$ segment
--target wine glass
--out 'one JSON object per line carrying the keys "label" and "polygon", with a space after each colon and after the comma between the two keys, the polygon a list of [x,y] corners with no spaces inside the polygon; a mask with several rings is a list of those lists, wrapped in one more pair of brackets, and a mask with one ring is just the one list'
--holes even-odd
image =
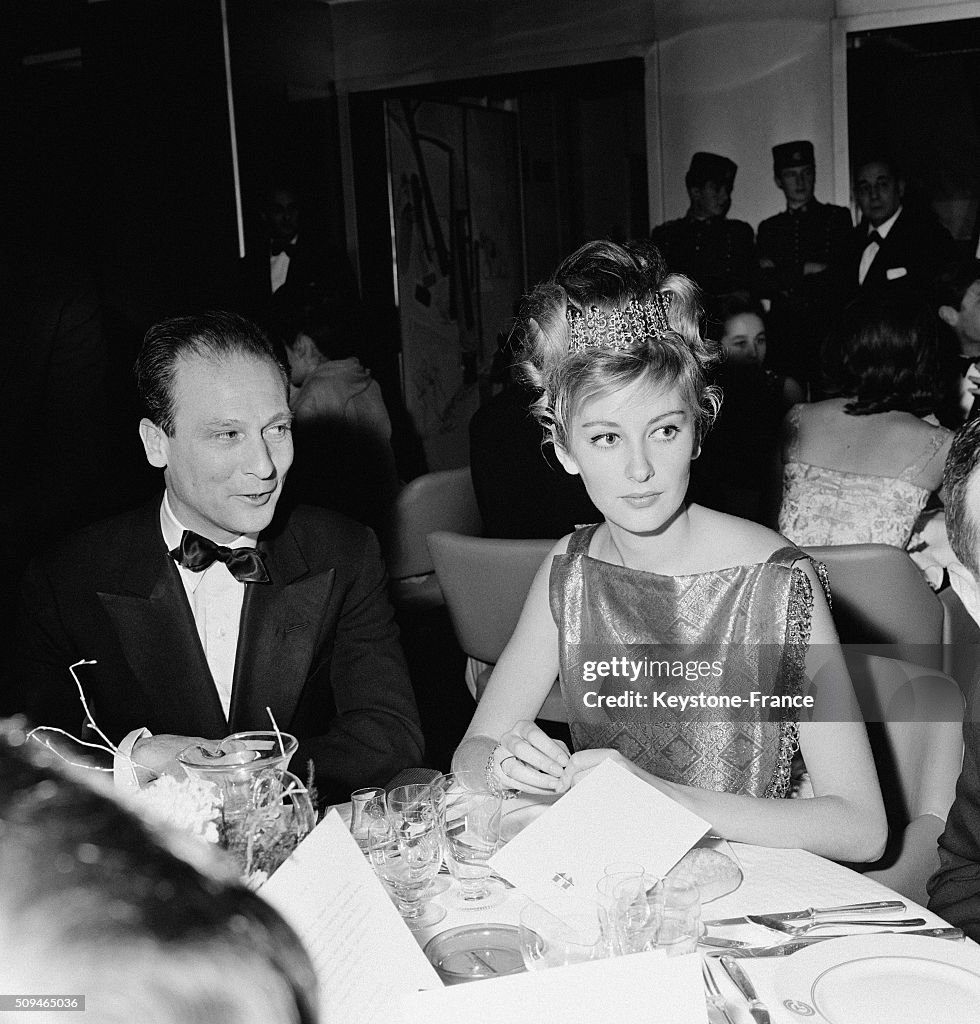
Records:
{"label": "wine glass", "polygon": [[611,955],[608,928],[608,919],[604,909],[594,900],[564,894],[541,902],[531,902],[521,911],[518,928],[520,948],[526,967],[530,971],[606,958]]}
{"label": "wine glass", "polygon": [[385,791],[378,787],[365,787],[351,793],[351,810],[350,831],[365,857],[369,857],[369,835],[372,824],[384,818],[387,812]]}
{"label": "wine glass", "polygon": [[[387,796],[387,808],[391,814],[406,814],[416,820],[428,820],[434,822],[438,830],[440,822],[437,792],[431,783],[405,785],[392,789]],[[425,895],[428,899],[445,892],[451,887],[448,878],[440,877],[437,873]],[[440,860],[440,870],[444,859],[444,847],[440,845],[443,855]]]}
{"label": "wine glass", "polygon": [[446,916],[446,909],[424,901],[424,896],[441,863],[441,850],[438,826],[433,821],[425,822],[414,821],[403,816],[389,813],[388,817],[372,824],[369,834],[369,849],[371,862],[377,874],[394,896],[399,911],[409,927],[424,928],[436,924]]}
{"label": "wine glass", "polygon": [[431,785],[439,790],[435,798],[449,871],[459,884],[462,907],[466,909],[485,909],[503,902],[502,885],[493,879],[488,861],[499,845],[502,797],[489,791],[484,774],[480,772],[460,772],[442,776]]}

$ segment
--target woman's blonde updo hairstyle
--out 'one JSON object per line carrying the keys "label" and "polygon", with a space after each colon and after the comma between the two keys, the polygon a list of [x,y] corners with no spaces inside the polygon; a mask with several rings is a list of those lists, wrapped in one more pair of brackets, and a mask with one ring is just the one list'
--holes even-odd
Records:
{"label": "woman's blonde updo hairstyle", "polygon": [[[521,346],[523,378],[541,393],[530,409],[556,447],[567,449],[571,419],[582,400],[622,389],[643,378],[660,388],[678,387],[694,418],[696,440],[699,444],[720,409],[721,391],[706,382],[706,370],[719,359],[718,345],[703,338],[699,328],[700,310],[696,285],[685,276],[667,273],[660,253],[649,243],[631,243],[625,246],[609,241],[590,241],[561,263],[551,278],[537,287],[524,301],[516,328]],[[570,351],[569,307],[587,315],[592,309],[604,311],[623,310],[631,303],[655,303],[657,293],[669,293],[669,330],[652,337],[637,336],[636,344],[627,348],[588,347]]]}

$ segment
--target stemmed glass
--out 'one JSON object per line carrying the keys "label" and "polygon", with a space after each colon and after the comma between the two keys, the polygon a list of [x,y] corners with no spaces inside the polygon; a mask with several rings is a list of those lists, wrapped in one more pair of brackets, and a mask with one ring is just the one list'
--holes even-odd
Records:
{"label": "stemmed glass", "polygon": [[488,861],[499,845],[502,796],[489,792],[483,772],[463,772],[444,775],[432,783],[433,797],[439,819],[447,863],[451,874],[459,884],[462,909],[483,909],[498,905],[503,899],[502,885],[494,879]]}
{"label": "stemmed glass", "polygon": [[365,857],[369,857],[369,835],[372,824],[385,818],[387,812],[385,791],[378,787],[366,787],[351,792],[351,810],[350,831]]}
{"label": "stemmed glass", "polygon": [[372,824],[369,834],[369,846],[370,858],[375,871],[395,897],[396,904],[403,918],[410,927],[423,928],[436,924],[446,916],[446,909],[424,901],[425,894],[441,863],[442,858],[438,825],[433,821],[414,815],[389,811],[388,817]]}
{"label": "stemmed glass", "polygon": [[[418,820],[429,820],[435,823],[440,839],[440,846],[443,856],[440,860],[440,870],[444,856],[444,846],[441,841],[441,836],[438,793],[430,783],[423,784],[411,784],[394,788],[387,796],[387,806],[392,814],[406,814]],[[446,877],[439,877],[438,872],[425,894],[426,900],[444,892],[450,888],[450,882]]]}

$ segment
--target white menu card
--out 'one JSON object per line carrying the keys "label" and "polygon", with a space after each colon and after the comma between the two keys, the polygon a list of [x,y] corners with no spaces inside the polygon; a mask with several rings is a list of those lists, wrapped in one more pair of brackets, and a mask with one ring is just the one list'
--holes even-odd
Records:
{"label": "white menu card", "polygon": [[442,983],[336,811],[332,810],[260,889],[260,895],[276,908],[299,935],[311,957],[319,982],[319,1014],[322,1021],[342,1021],[348,1024],[390,1024],[392,1007],[405,995],[429,987],[442,987]]}
{"label": "white menu card", "polygon": [[650,874],[662,876],[708,831],[708,823],[610,759],[597,767],[489,859],[493,869],[533,899],[541,900],[565,891],[592,898],[606,865],[613,862],[641,863]]}
{"label": "white menu card", "polygon": [[536,1024],[598,1024],[603,1021],[624,1024],[639,1021],[661,1024],[707,1024],[707,1016],[699,954],[666,958],[662,951],[651,951],[623,957],[590,962],[445,987],[438,991],[418,992],[402,1001],[400,1015],[394,1014],[390,1024],[501,1024],[505,1022],[532,1022]]}

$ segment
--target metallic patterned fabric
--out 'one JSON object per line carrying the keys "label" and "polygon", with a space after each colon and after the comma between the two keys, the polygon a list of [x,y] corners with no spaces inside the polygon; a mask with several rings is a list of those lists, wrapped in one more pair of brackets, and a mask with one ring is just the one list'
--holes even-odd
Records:
{"label": "metallic patterned fabric", "polygon": [[[640,767],[664,779],[711,790],[783,798],[789,789],[791,763],[798,746],[798,723],[793,712],[781,710],[735,714],[708,711],[699,715],[667,709],[587,707],[590,684],[583,680],[582,659],[617,656],[689,659],[701,652],[708,662],[721,661],[721,672],[709,679],[659,679],[655,685],[679,694],[759,691],[771,695],[802,693],[813,598],[808,576],[792,564],[805,556],[798,548],[786,547],[774,553],[767,562],[678,577],[640,571],[590,558],[588,550],[596,525],[575,532],[565,555],[554,557],[550,579],[551,609],[559,630],[561,685],[575,749],[613,747]],[[590,685],[611,694],[627,688],[608,679]]]}

